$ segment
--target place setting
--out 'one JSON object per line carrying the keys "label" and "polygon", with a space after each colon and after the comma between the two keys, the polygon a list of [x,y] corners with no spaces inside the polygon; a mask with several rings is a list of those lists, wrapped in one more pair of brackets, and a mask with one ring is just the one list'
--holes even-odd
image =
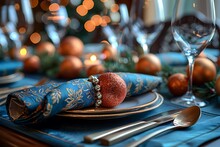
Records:
{"label": "place setting", "polygon": [[[34,1],[29,4],[29,0],[24,2],[19,1],[0,2],[0,16],[6,15],[6,19],[0,20],[0,46],[0,125],[21,135],[25,135],[37,141],[53,146],[83,146],[87,147],[106,146],[116,147],[121,146],[133,147],[140,146],[200,146],[219,137],[220,116],[219,107],[220,83],[219,71],[220,65],[219,49],[220,45],[217,41],[220,33],[216,20],[216,5],[214,0],[179,0],[169,3],[165,0],[137,0],[118,2],[113,0],[103,1],[86,0],[78,1]],[[19,21],[13,21],[8,13],[9,7],[11,13]],[[0,138],[5,135],[0,131]]]}

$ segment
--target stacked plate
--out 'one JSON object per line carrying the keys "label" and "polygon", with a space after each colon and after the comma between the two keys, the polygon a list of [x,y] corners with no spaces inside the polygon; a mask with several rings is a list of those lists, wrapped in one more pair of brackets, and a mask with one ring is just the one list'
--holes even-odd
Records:
{"label": "stacked plate", "polygon": [[163,102],[163,97],[159,94],[155,92],[150,92],[148,93],[133,97],[129,97],[124,100],[124,102],[117,106],[113,108],[88,108],[77,110],[70,110],[57,114],[58,116],[63,117],[75,118],[84,119],[112,119],[117,118],[124,117],[145,112],[155,109],[160,106]]}
{"label": "stacked plate", "polygon": [[23,63],[20,61],[6,60],[2,60],[4,61],[0,61],[0,84],[6,84],[15,82],[21,80],[24,76],[23,74],[19,72],[22,68],[23,67]]}
{"label": "stacked plate", "polygon": [[19,72],[16,73],[15,73],[8,75],[4,76],[0,76],[0,84],[7,84],[19,81],[20,80],[24,77],[24,74]]}

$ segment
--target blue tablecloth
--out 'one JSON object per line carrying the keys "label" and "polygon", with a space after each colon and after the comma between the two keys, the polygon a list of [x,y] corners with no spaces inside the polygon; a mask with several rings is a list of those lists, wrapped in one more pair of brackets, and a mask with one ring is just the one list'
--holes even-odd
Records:
{"label": "blue tablecloth", "polygon": [[[6,112],[5,106],[0,106],[0,124],[8,127],[12,129],[39,140],[54,146],[86,146],[90,147],[94,146],[101,146],[99,142],[95,142],[94,144],[87,144],[83,142],[83,136],[96,132],[108,129],[122,125],[142,119],[161,112],[182,107],[170,103],[165,94],[165,101],[160,107],[154,110],[144,113],[118,119],[106,120],[82,120],[69,118],[53,117],[41,124],[30,126],[25,126],[17,125],[10,121],[8,116]],[[220,136],[220,104],[216,98],[216,101],[206,107],[202,108],[203,113],[198,123],[191,127],[185,130],[181,130],[170,132],[170,133],[153,138],[150,141],[146,142],[147,146],[197,146],[203,143],[212,139]],[[171,124],[172,123],[168,123],[140,134],[121,142],[117,144],[113,145],[114,147],[123,146],[153,131]],[[26,78],[18,82],[9,85],[10,87],[14,87],[29,83],[32,84],[36,83],[40,77],[36,76],[26,76]]]}

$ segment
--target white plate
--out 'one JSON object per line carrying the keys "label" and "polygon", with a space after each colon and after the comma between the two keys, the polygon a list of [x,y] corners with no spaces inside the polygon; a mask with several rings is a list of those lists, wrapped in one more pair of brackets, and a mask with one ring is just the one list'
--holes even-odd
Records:
{"label": "white plate", "polygon": [[157,108],[158,107],[163,103],[163,97],[161,95],[157,94],[158,96],[158,98],[156,102],[141,109],[137,109],[133,111],[125,112],[116,113],[100,114],[74,114],[62,112],[62,113],[57,114],[57,116],[62,117],[78,119],[96,120],[112,119],[126,117],[131,115],[143,113]]}
{"label": "white plate", "polygon": [[0,78],[0,84],[7,84],[19,81],[20,80],[24,77],[24,74],[19,72],[18,73],[10,74],[12,75],[2,76]]}
{"label": "white plate", "polygon": [[140,109],[145,107],[154,103],[158,100],[158,95],[154,92],[150,92],[148,93],[133,97],[129,97],[125,98],[124,102],[117,106],[113,108],[96,108],[92,107],[78,110],[69,110],[65,111],[65,113],[78,114],[98,114],[115,113],[124,112],[133,111],[137,109]]}

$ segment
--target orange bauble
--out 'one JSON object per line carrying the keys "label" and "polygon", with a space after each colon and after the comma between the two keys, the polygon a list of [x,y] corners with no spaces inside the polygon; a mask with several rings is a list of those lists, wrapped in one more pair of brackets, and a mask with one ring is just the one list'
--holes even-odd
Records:
{"label": "orange bauble", "polygon": [[53,55],[54,54],[56,49],[55,50],[55,46],[50,42],[47,41],[39,43],[36,47],[36,54],[41,55],[39,54],[47,53],[49,55]]}
{"label": "orange bauble", "polygon": [[65,38],[61,41],[60,46],[58,50],[61,55],[66,56],[75,56],[80,57],[82,55],[84,46],[83,42],[78,38],[73,36],[69,36]]}
{"label": "orange bauble", "polygon": [[145,55],[144,55],[140,57],[138,62],[136,63],[136,67],[135,67],[137,72],[140,73],[154,75],[160,71],[161,71],[161,63],[159,59],[156,55],[150,53]]}
{"label": "orange bauble", "polygon": [[218,77],[215,84],[215,90],[218,96],[219,94],[220,96],[220,77]]}
{"label": "orange bauble", "polygon": [[[214,63],[213,62],[206,58],[196,58],[195,61],[193,75],[193,84],[200,85],[213,80],[216,78],[216,68]],[[189,76],[188,68],[187,66],[187,72]]]}
{"label": "orange bauble", "polygon": [[127,93],[127,89],[125,81],[119,76],[117,74],[113,73],[107,73],[100,75],[98,79],[99,79],[99,84],[101,88],[100,93],[101,91],[102,97],[102,102],[101,106],[104,107],[113,107],[118,105],[123,102],[125,98]]}
{"label": "orange bauble", "polygon": [[105,69],[103,65],[101,64],[97,64],[99,65],[94,65],[90,66],[87,70],[87,72],[86,72],[88,77],[91,75],[101,74],[105,72]]}
{"label": "orange bauble", "polygon": [[171,93],[175,96],[180,96],[186,93],[187,92],[188,84],[188,80],[186,76],[184,74],[180,73],[178,73],[171,75],[168,79],[168,88]]}
{"label": "orange bauble", "polygon": [[104,59],[107,60],[115,60],[117,56],[117,50],[113,47],[110,45],[105,45],[102,50],[102,54],[104,55]]}
{"label": "orange bauble", "polygon": [[25,72],[32,73],[37,73],[39,71],[40,67],[40,58],[38,56],[34,55],[32,56],[31,56],[27,58],[23,61],[23,69]]}
{"label": "orange bauble", "polygon": [[83,64],[81,60],[77,57],[71,56],[67,56],[69,57],[65,57],[65,58],[61,63],[59,67],[59,75],[61,78],[70,79],[77,78],[80,74],[81,71],[83,67]]}

